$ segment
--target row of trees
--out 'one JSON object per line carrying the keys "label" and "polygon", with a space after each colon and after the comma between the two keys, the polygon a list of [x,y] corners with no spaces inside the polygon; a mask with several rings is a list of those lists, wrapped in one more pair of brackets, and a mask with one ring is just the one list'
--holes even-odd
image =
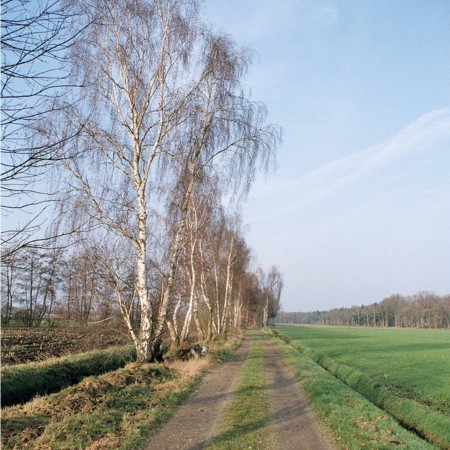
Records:
{"label": "row of trees", "polygon": [[[136,346],[139,360],[151,361],[159,357],[163,338],[168,332],[176,346],[194,329],[205,339],[239,325],[266,324],[279,308],[282,279],[278,270],[250,272],[250,252],[244,240],[239,221],[238,205],[250,188],[257,169],[267,170],[273,165],[275,150],[282,136],[279,127],[267,123],[265,105],[251,100],[242,83],[253,54],[239,47],[230,37],[214,31],[201,22],[197,0],[76,0],[52,3],[5,0],[2,26],[5,48],[2,57],[7,76],[2,79],[2,93],[8,93],[1,141],[7,142],[2,177],[3,187],[10,201],[7,210],[22,211],[50,200],[57,205],[53,227],[45,235],[35,220],[43,214],[41,209],[26,224],[3,232],[3,320],[8,324],[20,304],[23,323],[34,326],[56,313],[85,324],[93,314],[106,318],[119,311]],[[41,200],[52,178],[52,196]]]}
{"label": "row of trees", "polygon": [[378,303],[347,308],[333,309],[329,311],[299,312],[288,313],[280,312],[275,320],[280,323],[350,326],[356,325],[363,326],[427,328],[450,328],[450,295],[440,296],[430,292],[420,292],[411,296],[403,296],[396,294],[386,298]]}
{"label": "row of trees", "polygon": [[[126,253],[119,259],[116,252],[113,257],[104,241],[90,247],[86,242],[82,245],[71,246],[70,250],[26,249],[16,252],[2,266],[2,325],[34,326],[70,324],[87,325],[91,322],[101,322],[126,319],[134,333],[140,325],[140,309],[134,289],[135,275],[126,264]],[[254,272],[250,271],[251,253],[240,233],[222,223],[223,228],[206,238],[198,239],[198,248],[193,248],[194,242],[187,238],[184,244],[182,262],[179,269],[173,296],[166,321],[168,334],[175,346],[192,337],[192,333],[202,339],[208,340],[218,334],[225,334],[234,328],[258,326],[267,326],[279,311],[282,282],[281,274],[275,266],[266,275],[261,268]],[[157,287],[162,280],[156,277],[152,284],[156,287],[155,296],[161,294]]]}

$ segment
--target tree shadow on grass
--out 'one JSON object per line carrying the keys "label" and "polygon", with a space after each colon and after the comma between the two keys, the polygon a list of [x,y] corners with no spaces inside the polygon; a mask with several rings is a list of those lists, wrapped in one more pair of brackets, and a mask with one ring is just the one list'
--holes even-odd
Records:
{"label": "tree shadow on grass", "polygon": [[[197,398],[195,397],[191,398],[191,403],[194,405],[204,406],[206,407],[211,404],[214,404],[228,398],[232,398],[237,395],[243,395],[253,393],[258,390],[262,389],[254,386],[246,386],[248,387],[239,388],[230,392],[220,393],[206,397]],[[285,381],[281,383],[270,383],[263,388],[269,391],[273,389],[276,390],[287,386],[293,384],[297,384],[295,379],[291,379]]]}
{"label": "tree shadow on grass", "polygon": [[[236,426],[232,429],[226,430],[207,440],[188,448],[188,450],[197,450],[209,448],[229,448],[234,450],[239,447],[226,446],[227,443],[231,445],[237,441],[242,441],[242,439],[254,432],[266,428],[268,429],[266,435],[269,440],[272,433],[272,427],[279,423],[289,419],[290,420],[294,417],[303,415],[304,413],[296,406],[294,407],[288,407],[266,416],[261,419],[252,421],[246,424],[243,424]],[[244,448],[248,448],[247,444]]]}

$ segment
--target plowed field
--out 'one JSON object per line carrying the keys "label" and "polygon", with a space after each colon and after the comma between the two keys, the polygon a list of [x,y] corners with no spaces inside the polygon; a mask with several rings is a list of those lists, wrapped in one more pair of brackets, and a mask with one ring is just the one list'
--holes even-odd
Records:
{"label": "plowed field", "polygon": [[37,361],[41,361],[52,357],[56,357],[74,353],[78,353],[105,348],[117,345],[123,345],[131,343],[130,339],[121,327],[105,326],[91,326],[84,327],[54,328],[16,328],[2,327],[1,334],[2,358],[2,364],[14,364]]}

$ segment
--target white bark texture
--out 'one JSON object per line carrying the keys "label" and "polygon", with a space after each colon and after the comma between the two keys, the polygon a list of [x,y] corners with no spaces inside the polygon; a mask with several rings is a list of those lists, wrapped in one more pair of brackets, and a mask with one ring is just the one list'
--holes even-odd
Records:
{"label": "white bark texture", "polygon": [[[140,320],[135,335],[139,360],[149,361],[157,357],[169,314],[173,309],[176,279],[194,187],[209,175],[214,174],[217,182],[234,190],[244,192],[250,187],[258,161],[265,167],[279,138],[279,129],[264,124],[266,112],[262,105],[248,100],[240,85],[240,81],[250,60],[248,52],[240,50],[230,38],[210,32],[198,20],[198,6],[196,0],[137,0],[133,1],[79,0],[92,17],[93,26],[71,51],[76,82],[84,86],[79,98],[64,110],[64,129],[81,128],[82,132],[68,146],[61,149],[61,163],[70,175],[68,183],[71,199],[77,210],[115,236],[124,246],[134,248],[128,263],[134,275]],[[171,232],[162,239],[156,219],[166,214],[165,208],[171,197],[175,204]],[[227,284],[227,305],[223,312],[228,318],[231,272]],[[217,326],[225,327],[225,317],[218,317]],[[192,307],[196,321],[196,307],[194,294]],[[162,282],[164,286],[160,291],[153,287]],[[121,307],[127,323],[127,310]],[[137,325],[129,323],[130,332]]]}

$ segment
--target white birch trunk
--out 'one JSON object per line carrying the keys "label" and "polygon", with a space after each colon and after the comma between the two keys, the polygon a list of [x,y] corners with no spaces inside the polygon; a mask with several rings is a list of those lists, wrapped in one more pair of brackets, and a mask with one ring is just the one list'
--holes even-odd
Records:
{"label": "white birch trunk", "polygon": [[180,343],[180,333],[178,329],[178,314],[181,307],[182,302],[182,298],[180,294],[178,296],[178,300],[175,306],[172,317],[172,321],[168,320],[166,322],[167,325],[169,330],[172,342],[173,347],[178,347]]}
{"label": "white birch trunk", "polygon": [[263,327],[267,327],[268,323],[268,318],[269,300],[268,296],[266,293],[265,304],[264,302],[263,313]]}
{"label": "white birch trunk", "polygon": [[230,250],[228,255],[227,264],[224,300],[224,306],[222,314],[222,319],[221,324],[222,332],[226,332],[228,331],[230,311],[230,306],[232,290],[232,258],[234,247],[234,236],[232,236],[230,244]]}
{"label": "white birch trunk", "polygon": [[241,321],[242,313],[242,301],[241,290],[241,286],[239,286],[239,290],[237,298],[235,301],[234,308],[234,328],[238,328],[242,325]]}
{"label": "white birch trunk", "polygon": [[201,277],[201,291],[203,300],[207,306],[208,312],[208,323],[206,335],[206,340],[210,340],[213,334],[216,333],[217,329],[215,321],[214,312],[210,301],[208,297],[206,286],[204,271],[202,266]]}
{"label": "white birch trunk", "polygon": [[173,284],[180,254],[182,249],[182,244],[184,236],[188,211],[192,192],[195,180],[194,169],[191,162],[190,167],[191,177],[183,201],[180,214],[180,218],[172,248],[169,270],[169,275],[167,281],[166,287],[164,291],[157,318],[152,341],[152,358],[158,352],[162,337],[162,334],[167,316],[169,306],[170,296],[172,292]]}
{"label": "white birch trunk", "polygon": [[215,305],[216,313],[217,329],[217,333],[220,334],[222,333],[222,328],[221,315],[219,297],[219,283],[217,267],[215,260],[214,263],[214,270],[215,292]]}

